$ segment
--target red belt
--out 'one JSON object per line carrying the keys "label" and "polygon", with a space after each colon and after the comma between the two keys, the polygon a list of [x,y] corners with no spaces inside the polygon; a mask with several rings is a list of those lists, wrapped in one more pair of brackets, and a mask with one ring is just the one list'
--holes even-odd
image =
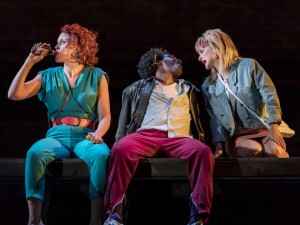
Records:
{"label": "red belt", "polygon": [[83,118],[72,117],[66,116],[68,117],[57,118],[52,121],[52,127],[59,125],[70,125],[75,126],[86,127],[91,129],[95,129],[95,122],[91,120]]}

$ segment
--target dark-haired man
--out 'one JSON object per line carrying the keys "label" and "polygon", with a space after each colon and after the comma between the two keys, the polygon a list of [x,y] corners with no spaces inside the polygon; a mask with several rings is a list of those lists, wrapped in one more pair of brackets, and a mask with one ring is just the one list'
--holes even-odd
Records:
{"label": "dark-haired man", "polygon": [[188,175],[192,190],[191,197],[191,215],[188,225],[202,224],[207,222],[211,207],[213,187],[212,175],[214,162],[213,156],[210,148],[203,143],[204,136],[199,117],[199,108],[197,100],[199,96],[198,89],[190,83],[182,79],[178,79],[182,73],[181,60],[177,59],[165,50],[157,48],[151,49],[142,56],[138,64],[138,72],[142,79],[132,84],[124,90],[122,98],[122,105],[116,137],[116,143],[112,149],[109,170],[107,191],[105,197],[105,202],[107,219],[103,225],[122,225],[122,205],[128,185],[134,174],[140,160],[145,157],[152,157],[160,152],[164,152],[169,158],[181,158],[187,163]]}

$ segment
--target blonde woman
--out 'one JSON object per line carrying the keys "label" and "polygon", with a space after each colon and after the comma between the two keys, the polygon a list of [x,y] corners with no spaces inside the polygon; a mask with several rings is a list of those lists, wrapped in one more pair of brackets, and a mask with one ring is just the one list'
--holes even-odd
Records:
{"label": "blonde woman", "polygon": [[[289,157],[284,139],[279,131],[278,126],[282,121],[280,104],[276,89],[271,79],[258,62],[253,59],[240,57],[236,48],[230,37],[220,29],[208,30],[199,37],[195,44],[195,48],[199,56],[198,60],[211,72],[202,85],[202,89],[206,104],[206,108],[211,118],[211,130],[214,143],[216,147],[215,152],[215,157],[219,157],[224,149],[231,157],[252,157],[266,155],[272,157],[280,157],[285,158]],[[258,115],[267,117],[270,130],[267,130],[263,124],[242,104],[234,97],[230,91],[231,91],[251,109],[255,111]]]}

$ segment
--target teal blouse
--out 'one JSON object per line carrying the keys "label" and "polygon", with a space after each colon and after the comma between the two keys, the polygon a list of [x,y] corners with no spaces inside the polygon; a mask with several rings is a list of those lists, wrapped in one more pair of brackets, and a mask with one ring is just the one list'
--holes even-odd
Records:
{"label": "teal blouse", "polygon": [[[89,119],[94,121],[98,121],[98,112],[97,108],[98,102],[98,90],[101,82],[102,76],[107,74],[99,68],[93,67],[86,67],[79,76],[75,86],[72,90],[71,96],[70,97],[62,111],[58,117],[70,116]],[[70,92],[70,88],[65,74],[62,66],[58,67],[52,68],[38,72],[42,75],[42,86],[37,95],[40,100],[44,102],[48,110],[47,114],[49,121],[52,121],[56,116],[59,110]]]}

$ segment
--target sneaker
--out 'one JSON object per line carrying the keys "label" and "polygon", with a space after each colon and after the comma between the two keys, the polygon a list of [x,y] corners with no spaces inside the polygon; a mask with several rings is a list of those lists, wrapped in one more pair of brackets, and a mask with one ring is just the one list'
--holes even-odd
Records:
{"label": "sneaker", "polygon": [[201,222],[196,222],[194,223],[190,223],[187,225],[205,225]]}
{"label": "sneaker", "polygon": [[104,223],[103,225],[122,225],[124,224],[120,223],[117,221],[109,217]]}

